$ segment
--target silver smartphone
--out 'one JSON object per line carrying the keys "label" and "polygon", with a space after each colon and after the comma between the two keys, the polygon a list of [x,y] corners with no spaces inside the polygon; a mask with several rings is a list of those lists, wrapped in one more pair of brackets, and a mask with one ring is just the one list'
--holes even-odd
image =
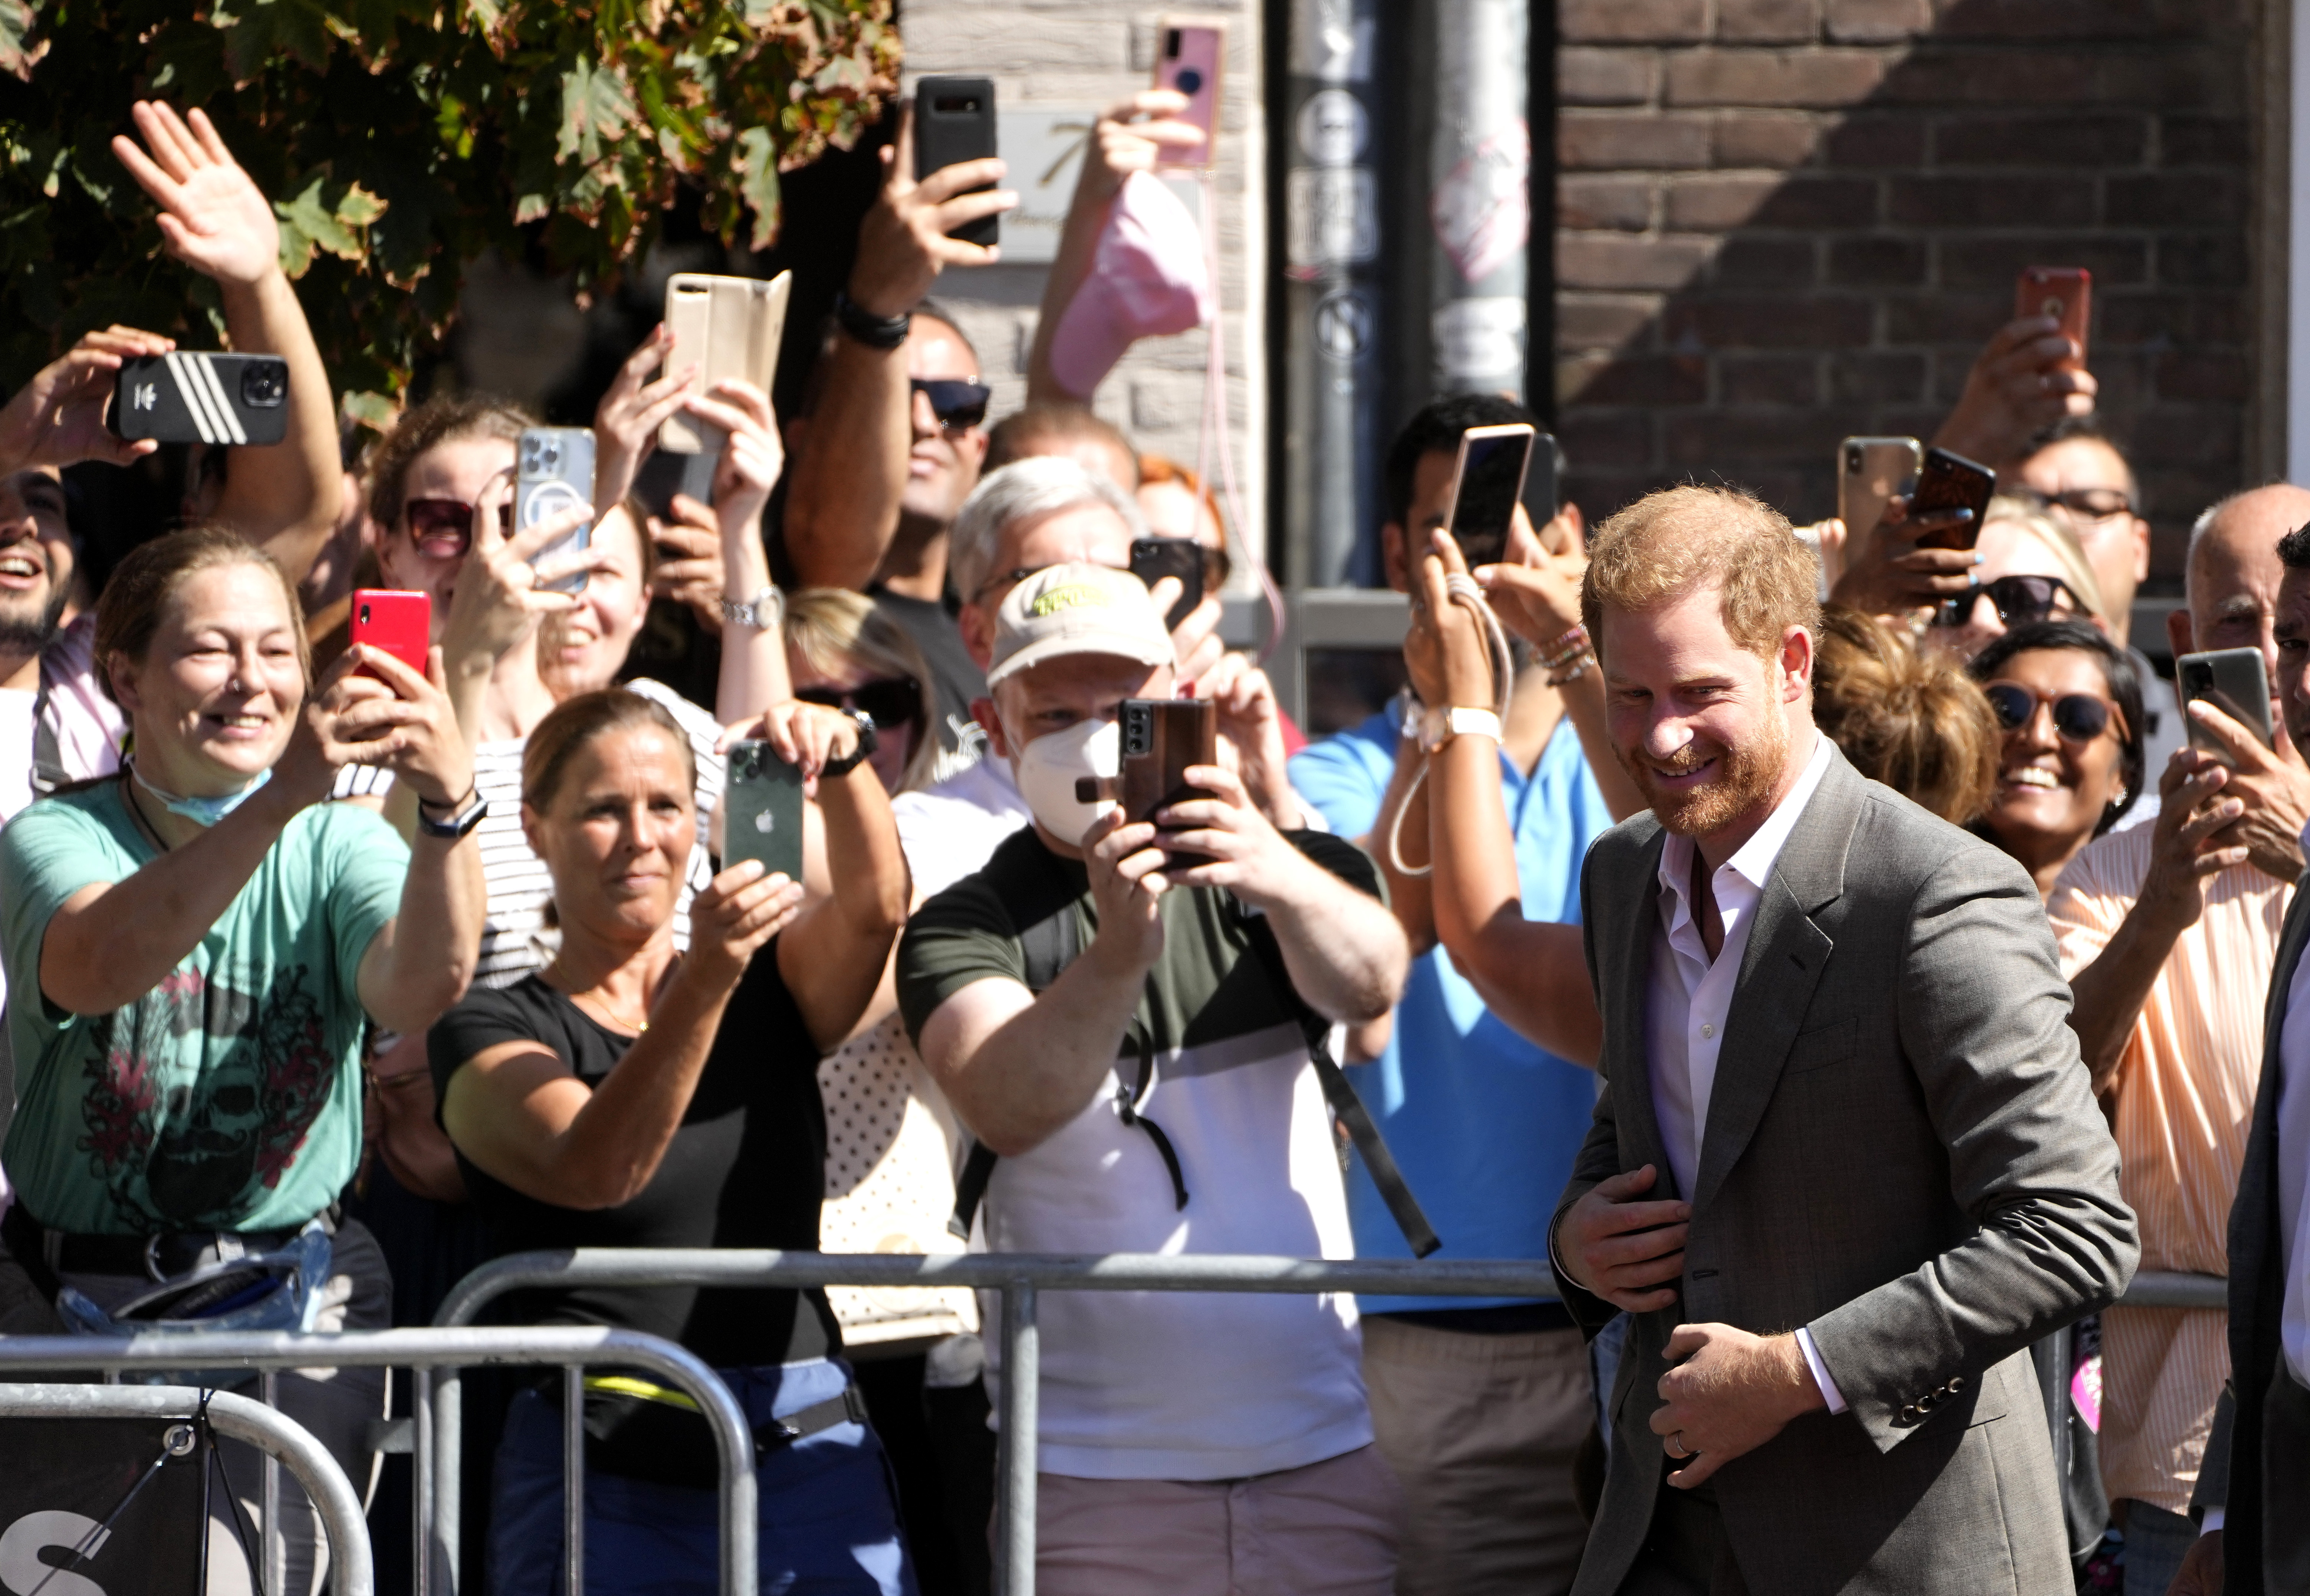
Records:
{"label": "silver smartphone", "polygon": [[1446,528],[1457,543],[1470,570],[1504,559],[1515,509],[1520,500],[1537,433],[1528,422],[1472,428],[1461,434]]}
{"label": "silver smartphone", "polygon": [[2215,736],[2186,714],[2188,702],[2204,699],[2253,732],[2265,746],[2275,746],[2265,661],[2259,648],[2245,647],[2182,655],[2175,662],[2177,689],[2183,703],[2190,745],[2219,758],[2227,758],[2227,750]]}
{"label": "silver smartphone", "polygon": [[[515,526],[525,531],[567,508],[590,503],[594,484],[595,446],[592,431],[582,428],[536,428],[523,430],[517,443]],[[590,547],[591,522],[533,556],[533,565]],[[573,594],[585,589],[587,574],[581,572],[547,585],[549,590]]]}
{"label": "silver smartphone", "polygon": [[1923,447],[1914,437],[1846,437],[1839,446],[1838,516],[1845,525],[1849,547],[1873,530],[1881,520],[1890,497],[1909,492],[1923,464]]}

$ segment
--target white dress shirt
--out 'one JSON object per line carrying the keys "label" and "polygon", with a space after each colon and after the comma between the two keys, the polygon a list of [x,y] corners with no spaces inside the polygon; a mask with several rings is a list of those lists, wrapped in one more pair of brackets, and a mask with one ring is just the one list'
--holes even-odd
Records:
{"label": "white dress shirt", "polygon": [[[1830,741],[1814,732],[1807,764],[1795,785],[1750,838],[1709,878],[1723,927],[1723,941],[1715,959],[1709,958],[1691,893],[1695,844],[1689,836],[1668,835],[1659,867],[1659,924],[1654,939],[1647,1005],[1646,1049],[1651,1091],[1665,1156],[1680,1196],[1689,1202],[1694,1193],[1724,1025],[1763,889],[1789,837],[1827,772],[1832,757]],[[1798,1329],[1797,1341],[1832,1413],[1846,1406],[1805,1329]]]}
{"label": "white dress shirt", "polygon": [[[2280,1314],[2281,1348],[2286,1363],[2296,1381],[2310,1386],[2310,1251],[2305,1245],[2310,1238],[2310,957],[2305,957],[2292,973],[2280,1040],[2279,1096],[2276,1112],[2278,1194],[2282,1286]],[[2310,849],[2310,830],[2305,830],[2305,847]]]}

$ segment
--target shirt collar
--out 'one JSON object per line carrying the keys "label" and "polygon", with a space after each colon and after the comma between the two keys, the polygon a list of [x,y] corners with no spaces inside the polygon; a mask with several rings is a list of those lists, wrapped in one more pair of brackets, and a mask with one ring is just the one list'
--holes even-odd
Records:
{"label": "shirt collar", "polygon": [[[1797,782],[1755,833],[1724,865],[1757,889],[1761,890],[1795,826],[1828,769],[1832,745],[1829,738],[1815,730],[1810,758]],[[1661,885],[1682,899],[1690,879],[1693,843],[1690,837],[1672,833],[1664,846],[1658,873]]]}

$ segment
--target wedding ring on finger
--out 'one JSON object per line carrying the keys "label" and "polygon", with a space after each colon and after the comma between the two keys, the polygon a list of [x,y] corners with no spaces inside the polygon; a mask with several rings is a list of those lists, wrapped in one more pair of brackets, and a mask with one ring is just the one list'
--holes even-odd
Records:
{"label": "wedding ring on finger", "polygon": [[1668,1452],[1671,1458],[1679,1461],[1688,1460],[1698,1455],[1684,1444],[1683,1432],[1680,1429],[1671,1434],[1666,1442]]}

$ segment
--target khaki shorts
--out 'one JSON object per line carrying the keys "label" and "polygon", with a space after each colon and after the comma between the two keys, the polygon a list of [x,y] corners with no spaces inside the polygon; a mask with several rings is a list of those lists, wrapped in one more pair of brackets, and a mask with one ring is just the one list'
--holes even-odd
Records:
{"label": "khaki shorts", "polygon": [[1395,1477],[1375,1446],[1368,1446],[1316,1464],[1238,1480],[1209,1481],[1097,1480],[1046,1474],[1038,1476],[1037,1588],[1039,1596],[1388,1596],[1393,1589],[1402,1505]]}

